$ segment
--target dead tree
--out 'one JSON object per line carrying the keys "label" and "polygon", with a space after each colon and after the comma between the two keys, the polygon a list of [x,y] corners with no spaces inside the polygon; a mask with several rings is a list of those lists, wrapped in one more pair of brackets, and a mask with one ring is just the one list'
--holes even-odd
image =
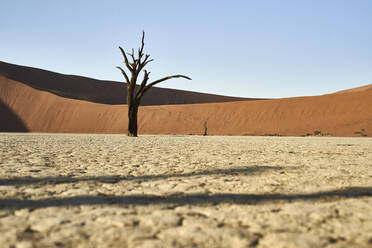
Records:
{"label": "dead tree", "polygon": [[208,121],[206,121],[208,120],[204,121],[204,125],[203,125],[204,127],[204,131],[203,136],[207,136],[207,130],[208,126],[207,128]]}
{"label": "dead tree", "polygon": [[[124,59],[124,63],[130,73],[130,78],[123,68],[117,67],[121,72],[125,79],[127,87],[127,94],[128,116],[128,126],[127,135],[133,137],[137,137],[137,133],[138,129],[137,120],[138,109],[142,98],[147,91],[153,86],[167,80],[174,78],[184,78],[190,80],[192,79],[188,77],[183,75],[174,75],[168,76],[152,82],[148,84],[149,76],[150,72],[144,69],[144,75],[141,84],[136,88],[137,80],[140,73],[149,62],[153,61],[153,59],[149,59],[150,55],[143,53],[145,32],[143,30],[142,35],[142,39],[141,46],[138,50],[138,52],[136,55],[133,48],[131,53],[126,53],[123,48],[119,46],[119,48],[122,54]],[[132,59],[131,63],[128,59],[128,55]]]}

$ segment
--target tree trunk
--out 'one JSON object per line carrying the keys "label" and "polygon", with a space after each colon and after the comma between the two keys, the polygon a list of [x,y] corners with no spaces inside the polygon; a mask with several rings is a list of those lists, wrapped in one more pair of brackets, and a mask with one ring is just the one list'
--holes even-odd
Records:
{"label": "tree trunk", "polygon": [[203,136],[206,136],[207,134],[207,121],[205,121],[204,124],[204,132]]}
{"label": "tree trunk", "polygon": [[131,137],[137,137],[137,129],[138,131],[137,122],[138,104],[135,103],[128,106],[128,128],[127,135]]}

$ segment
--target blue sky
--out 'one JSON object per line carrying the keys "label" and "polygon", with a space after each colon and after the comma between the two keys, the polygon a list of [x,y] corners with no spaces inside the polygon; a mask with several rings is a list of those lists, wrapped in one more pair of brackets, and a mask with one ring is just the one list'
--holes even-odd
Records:
{"label": "blue sky", "polygon": [[155,60],[148,66],[153,80],[172,74],[186,74],[194,80],[173,79],[158,86],[163,87],[245,97],[284,97],[308,95],[317,95],[372,83],[372,0],[310,0],[306,1],[292,0],[220,1],[216,0],[156,1],[145,0],[141,1],[47,0],[0,0],[0,61],[41,68],[67,74],[73,74],[108,80],[123,81],[122,74],[114,67],[123,63],[118,46],[122,46],[128,50],[139,47],[142,29],[146,31],[145,50]]}

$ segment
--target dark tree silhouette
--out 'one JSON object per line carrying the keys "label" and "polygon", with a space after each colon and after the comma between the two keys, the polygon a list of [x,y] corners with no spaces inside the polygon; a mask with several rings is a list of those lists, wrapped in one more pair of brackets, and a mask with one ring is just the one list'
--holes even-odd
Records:
{"label": "dark tree silhouette", "polygon": [[207,128],[208,121],[206,121],[208,120],[204,121],[204,131],[203,136],[207,136],[207,130],[208,126]]}
{"label": "dark tree silhouette", "polygon": [[[124,63],[130,73],[130,79],[124,69],[118,66],[117,68],[121,71],[125,79],[127,87],[127,94],[128,116],[128,128],[127,135],[133,137],[137,137],[137,133],[138,129],[137,120],[138,109],[142,98],[147,91],[153,86],[167,80],[174,78],[184,78],[190,80],[192,79],[188,77],[183,75],[174,75],[168,76],[152,82],[148,84],[149,76],[150,72],[144,69],[144,74],[143,79],[140,85],[136,89],[136,85],[138,77],[140,73],[149,62],[153,61],[153,59],[149,59],[150,55],[143,53],[145,32],[143,30],[142,34],[142,38],[141,47],[138,49],[137,58],[133,48],[131,53],[126,53],[123,48],[119,46],[119,48],[122,54],[124,59]],[[128,59],[129,55],[132,61],[131,63]]]}

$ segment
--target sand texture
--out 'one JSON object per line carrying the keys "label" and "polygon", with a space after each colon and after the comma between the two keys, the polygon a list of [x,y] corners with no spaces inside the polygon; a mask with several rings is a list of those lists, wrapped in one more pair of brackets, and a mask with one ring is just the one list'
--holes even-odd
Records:
{"label": "sand texture", "polygon": [[138,138],[130,138],[120,135],[22,134],[0,134],[0,247],[284,247],[372,247],[372,138],[284,137],[160,136],[142,136]]}
{"label": "sand texture", "polygon": [[[340,136],[372,136],[372,90],[365,90],[356,92],[309,97],[303,97],[267,100],[257,100],[234,102],[176,105],[146,106],[141,107],[139,111],[139,133],[144,134],[203,134],[206,125],[208,134],[219,135],[281,135],[298,136],[313,134],[317,131],[323,135]],[[58,96],[49,92],[41,91],[7,78],[0,76],[0,111],[2,118],[0,125],[0,131],[20,131],[62,133],[125,133],[127,128],[127,105],[117,105],[101,104]]]}

